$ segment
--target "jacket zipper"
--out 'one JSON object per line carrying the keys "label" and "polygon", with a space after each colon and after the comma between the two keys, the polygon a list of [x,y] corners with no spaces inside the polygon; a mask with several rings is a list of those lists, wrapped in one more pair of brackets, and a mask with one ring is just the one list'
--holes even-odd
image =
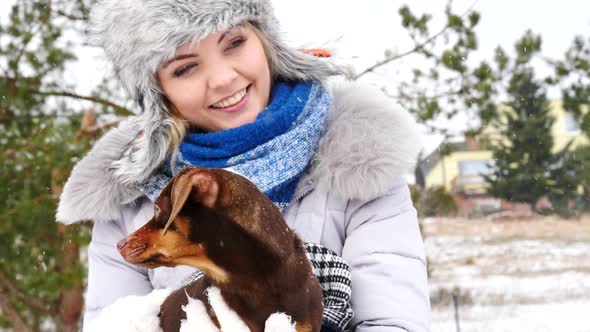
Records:
{"label": "jacket zipper", "polygon": [[307,184],[307,188],[305,188],[305,190],[295,196],[295,198],[291,201],[298,201],[302,199],[302,198],[306,196],[310,193],[315,189],[315,187],[312,180],[309,180]]}

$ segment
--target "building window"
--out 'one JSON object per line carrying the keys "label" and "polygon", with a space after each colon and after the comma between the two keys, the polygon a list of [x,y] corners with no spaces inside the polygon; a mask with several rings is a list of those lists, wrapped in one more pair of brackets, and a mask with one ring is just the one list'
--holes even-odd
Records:
{"label": "building window", "polygon": [[459,175],[453,179],[452,188],[454,192],[461,192],[469,194],[485,193],[485,188],[481,185],[484,185],[486,181],[483,175],[490,175],[493,171],[492,160],[463,160],[465,161],[458,161]]}
{"label": "building window", "polygon": [[564,118],[565,120],[565,132],[568,134],[578,134],[580,130],[577,122],[573,115],[569,113],[566,113]]}
{"label": "building window", "polygon": [[491,174],[493,171],[493,160],[468,160],[464,161],[459,161],[459,172],[461,176],[475,176],[483,174]]}

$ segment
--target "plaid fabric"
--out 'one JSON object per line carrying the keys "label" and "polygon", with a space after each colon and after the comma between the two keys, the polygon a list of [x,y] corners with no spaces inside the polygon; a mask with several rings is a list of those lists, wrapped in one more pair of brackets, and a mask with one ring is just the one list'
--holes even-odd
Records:
{"label": "plaid fabric", "polygon": [[[347,326],[353,316],[353,312],[350,304],[351,290],[351,279],[349,266],[344,262],[342,258],[332,251],[320,245],[312,243],[305,243],[306,254],[312,266],[313,271],[320,283],[324,297],[324,308],[321,332],[344,332],[348,331]],[[183,281],[182,285],[184,286],[196,280],[205,274],[198,270]]]}
{"label": "plaid fabric", "polygon": [[353,316],[353,312],[350,304],[351,290],[351,277],[349,267],[342,258],[332,251],[322,246],[312,243],[305,243],[306,254],[311,263],[314,273],[318,279],[322,288],[324,297],[324,308],[322,324],[322,331],[348,331],[347,326]]}

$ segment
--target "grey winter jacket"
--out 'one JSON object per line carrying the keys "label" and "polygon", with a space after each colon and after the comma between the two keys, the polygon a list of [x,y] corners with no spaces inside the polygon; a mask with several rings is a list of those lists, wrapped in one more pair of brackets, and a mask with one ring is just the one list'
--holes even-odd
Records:
{"label": "grey winter jacket", "polygon": [[[402,175],[413,166],[420,144],[414,122],[408,113],[393,106],[393,102],[371,88],[347,84],[331,88],[333,102],[329,113],[328,128],[310,168],[300,180],[293,202],[285,213],[286,222],[304,241],[319,243],[340,254],[351,267],[352,281],[352,303],[354,314],[352,325],[357,332],[430,331],[430,307],[424,248],[410,194]],[[119,127],[106,134],[73,170],[61,197],[57,215],[58,220],[65,223],[87,220],[94,220],[92,239],[88,250],[89,270],[84,321],[88,322],[96,316],[100,310],[121,296],[146,294],[155,288],[175,288],[194,270],[188,267],[144,269],[127,264],[117,252],[116,243],[149,220],[153,212],[153,204],[135,188],[116,183],[108,166],[121,156],[125,147],[133,138],[138,130],[123,122]]]}

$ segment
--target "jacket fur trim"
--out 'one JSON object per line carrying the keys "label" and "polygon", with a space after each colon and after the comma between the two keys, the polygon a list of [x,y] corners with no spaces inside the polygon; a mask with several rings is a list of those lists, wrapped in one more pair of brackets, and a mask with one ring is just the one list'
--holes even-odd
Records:
{"label": "jacket fur trim", "polygon": [[[407,173],[415,164],[418,152],[421,148],[421,139],[412,116],[374,88],[361,85],[357,83],[341,83],[330,88],[333,100],[329,113],[327,131],[321,142],[308,175],[300,182],[300,186],[322,187],[333,192],[346,199],[371,199],[385,194],[392,186],[395,179]],[[56,217],[58,221],[68,224],[83,220],[90,220],[97,222],[120,219],[122,205],[130,204],[143,195],[132,179],[122,182],[114,173],[113,163],[123,158],[128,158],[129,146],[140,129],[133,118],[125,121],[102,137],[82,160],[74,167],[61,195]]]}

